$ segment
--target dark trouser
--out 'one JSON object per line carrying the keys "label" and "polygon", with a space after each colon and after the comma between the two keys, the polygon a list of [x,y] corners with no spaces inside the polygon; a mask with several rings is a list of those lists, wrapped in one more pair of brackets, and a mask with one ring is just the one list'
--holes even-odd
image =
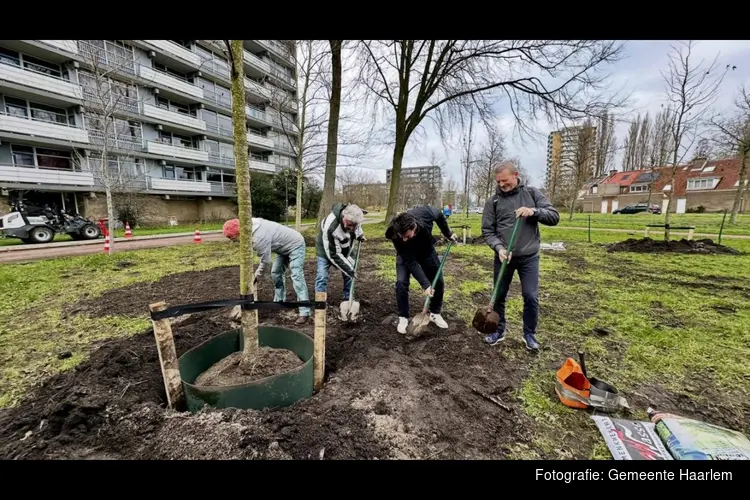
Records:
{"label": "dark trouser", "polygon": [[[505,303],[514,272],[517,270],[521,284],[523,301],[523,334],[535,334],[537,328],[539,304],[538,293],[539,271],[539,255],[519,257],[513,256],[507,265],[503,276],[501,280],[497,298],[494,309],[498,313],[500,320],[497,331],[504,331],[506,326]],[[495,253],[494,266],[494,283],[499,275],[501,263],[497,253]]]}
{"label": "dark trouser", "polygon": [[[408,294],[411,274],[408,267],[400,255],[397,255],[396,263],[397,271],[396,294],[399,316],[409,318],[409,298]],[[440,259],[433,249],[432,253],[423,260],[417,261],[428,279],[432,282],[436,276],[440,263]],[[441,310],[444,291],[444,281],[443,280],[442,273],[435,286],[434,295],[431,299],[429,310],[435,314],[439,314]]]}

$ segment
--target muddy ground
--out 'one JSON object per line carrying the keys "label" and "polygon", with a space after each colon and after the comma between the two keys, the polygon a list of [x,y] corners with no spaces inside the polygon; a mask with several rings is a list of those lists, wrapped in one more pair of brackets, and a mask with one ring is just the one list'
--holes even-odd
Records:
{"label": "muddy ground", "polygon": [[[426,459],[502,459],[517,455],[518,448],[536,450],[542,458],[588,458],[594,443],[565,438],[554,451],[541,451],[532,442],[536,424],[523,411],[517,394],[534,360],[512,330],[502,347],[487,347],[478,333],[449,312],[458,306],[446,304],[444,315],[451,328],[442,331],[431,325],[426,336],[412,341],[397,332],[394,286],[375,275],[375,258],[361,261],[361,277],[357,287],[364,321],[355,325],[342,324],[337,313],[342,294],[342,278],[333,273],[330,280],[326,358],[326,385],[321,392],[290,407],[263,411],[207,410],[195,415],[165,409],[166,397],[152,330],[127,338],[103,342],[77,369],[52,377],[17,407],[0,411],[0,459],[74,458],[103,459],[355,459],[421,458]],[[111,315],[147,317],[148,304],[165,299],[168,306],[237,297],[239,286],[239,268],[223,267],[208,271],[174,274],[154,283],[140,283],[72,304],[63,314],[91,316]],[[227,309],[196,314],[173,327],[178,356],[215,335],[235,327]],[[629,402],[639,408],[653,405],[688,415],[701,413],[686,400],[669,398],[657,390],[630,395]],[[542,315],[586,314],[574,297],[558,296],[555,290],[542,291]],[[280,324],[313,335],[313,325],[293,326],[297,311],[260,311],[261,324]],[[304,270],[312,297],[316,262],[308,261]],[[262,281],[259,300],[272,300],[273,290],[270,280]],[[456,259],[447,264],[446,273],[459,273],[465,264]],[[708,419],[722,425],[731,412],[717,411]],[[415,294],[411,300],[412,316],[420,310],[423,301]],[[480,293],[473,298],[476,305],[485,304],[487,297]],[[511,287],[510,296],[521,294],[516,279]],[[288,279],[288,301],[297,300]],[[119,272],[138,272],[136,265]],[[559,258],[574,257],[562,251]],[[492,260],[480,262],[489,269]]]}
{"label": "muddy ground", "polygon": [[[210,410],[196,416],[164,410],[166,399],[152,330],[129,338],[103,342],[89,359],[70,372],[52,377],[18,407],[0,412],[0,457],[12,459],[64,458],[126,459],[217,458],[366,459],[405,458],[503,458],[516,443],[531,444],[531,426],[510,391],[519,388],[525,372],[522,365],[505,363],[500,350],[486,347],[477,333],[446,312],[450,330],[440,330],[432,324],[425,338],[410,341],[396,331],[394,289],[373,276],[374,263],[362,261],[361,296],[363,322],[348,326],[336,318],[342,290],[341,275],[333,275],[330,283],[326,355],[327,383],[320,393],[291,407],[266,411]],[[171,275],[154,284],[144,283],[108,292],[95,300],[86,299],[70,308],[65,314],[101,315],[114,314],[126,315],[145,314],[149,303],[165,299],[169,305],[236,297],[239,286],[239,270],[234,266],[206,271]],[[216,334],[233,328],[226,310],[196,314],[174,328],[178,356]],[[297,311],[259,311],[261,323],[292,325]],[[272,299],[272,284],[268,280],[261,285],[260,300]],[[307,282],[314,283],[315,262],[306,263]],[[506,346],[526,355],[520,342],[509,339]],[[421,300],[414,297],[412,315],[420,310]],[[312,337],[312,323],[300,328]],[[499,404],[485,398],[490,395],[498,396]],[[289,300],[296,300],[291,286]],[[121,272],[137,272],[135,267]]]}

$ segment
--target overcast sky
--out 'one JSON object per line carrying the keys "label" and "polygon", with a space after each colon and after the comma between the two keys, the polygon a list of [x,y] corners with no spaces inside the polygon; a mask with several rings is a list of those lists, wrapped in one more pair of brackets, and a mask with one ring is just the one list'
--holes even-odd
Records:
{"label": "overcast sky", "polygon": [[[671,41],[628,41],[625,46],[624,58],[611,66],[612,82],[617,89],[624,86],[631,95],[630,112],[634,118],[636,113],[648,111],[652,113],[659,110],[663,101],[665,84],[660,71],[667,69]],[[750,41],[700,41],[694,49],[694,57],[710,62],[719,54],[718,68],[723,68],[728,64],[736,66],[735,70],[728,73],[722,86],[722,92],[715,106],[721,108],[731,105],[736,89],[742,84],[750,85]],[[527,142],[525,145],[513,140],[513,124],[512,117],[501,112],[497,119],[500,127],[507,137],[506,141],[511,155],[520,157],[522,165],[531,176],[533,185],[539,186],[543,184],[546,165],[546,135],[553,129],[547,122],[536,124],[545,137],[538,142]],[[461,152],[453,147],[446,152],[438,135],[427,126],[427,136],[418,147],[410,147],[402,167],[428,165],[433,151],[445,160],[444,172],[459,182],[462,177],[460,164]],[[384,148],[384,152],[368,162],[367,169],[375,174],[380,181],[385,181],[385,170],[391,166],[392,148]],[[628,127],[628,123],[619,123],[615,132],[619,144],[624,138]],[[621,169],[621,155],[615,159],[615,167]],[[484,133],[481,129],[477,135],[480,143],[484,138]]]}

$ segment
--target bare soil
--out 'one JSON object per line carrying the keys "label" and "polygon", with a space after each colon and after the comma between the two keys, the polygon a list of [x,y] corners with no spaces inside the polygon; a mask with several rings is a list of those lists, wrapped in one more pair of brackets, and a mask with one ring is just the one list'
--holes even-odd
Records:
{"label": "bare soil", "polygon": [[[478,333],[451,313],[460,306],[447,302],[442,314],[451,327],[444,331],[431,324],[426,335],[414,340],[398,333],[394,287],[375,275],[375,259],[362,259],[359,285],[362,319],[358,324],[348,324],[337,317],[343,289],[340,274],[332,273],[328,297],[325,387],[311,398],[287,407],[261,411],[205,409],[196,414],[166,409],[166,396],[153,334],[150,329],[128,338],[102,341],[83,364],[48,379],[16,407],[0,411],[0,459],[366,459],[412,458],[450,459],[505,459],[521,450],[533,450],[542,458],[587,458],[597,443],[576,438],[576,433],[563,429],[553,448],[541,450],[532,443],[538,424],[523,411],[519,391],[529,370],[540,362],[522,346],[519,325],[513,325],[502,347],[488,347]],[[141,283],[73,304],[66,313],[95,317],[108,314],[147,315],[148,303],[164,299],[168,306],[237,297],[240,270],[233,266],[168,276],[155,283]],[[173,326],[178,355],[236,326],[226,309],[190,315]],[[542,290],[542,315],[584,320],[591,306],[553,289]],[[641,393],[627,395],[631,405],[650,406],[691,416],[697,413],[688,399],[672,397],[648,384]],[[749,404],[738,410],[706,408],[706,420],[740,429],[748,419]],[[260,323],[286,326],[313,336],[313,324],[294,325],[297,310],[259,312]],[[259,300],[272,300],[273,289],[269,279],[260,283]],[[315,261],[304,265],[308,284],[314,283]],[[412,297],[412,315],[420,310],[423,301],[417,293]],[[521,291],[515,282],[509,294],[516,297]],[[469,306],[472,310],[486,301],[481,297]],[[564,353],[571,350],[555,344],[554,349]],[[557,400],[550,382],[549,398]],[[291,284],[288,300],[296,300]],[[491,266],[491,259],[483,259],[483,265]],[[540,340],[552,344],[542,333]]]}
{"label": "bare soil", "polygon": [[645,238],[639,239],[631,238],[624,241],[606,245],[605,246],[609,252],[624,252],[657,253],[669,252],[684,253],[713,254],[742,254],[739,250],[715,243],[711,239],[689,240],[685,239],[668,241]]}
{"label": "bare soil", "polygon": [[194,385],[203,386],[226,387],[245,384],[281,373],[289,372],[302,365],[302,361],[294,352],[284,349],[275,349],[262,346],[258,351],[255,359],[251,365],[246,366],[241,363],[243,352],[238,352],[230,355],[221,360],[197,377]]}

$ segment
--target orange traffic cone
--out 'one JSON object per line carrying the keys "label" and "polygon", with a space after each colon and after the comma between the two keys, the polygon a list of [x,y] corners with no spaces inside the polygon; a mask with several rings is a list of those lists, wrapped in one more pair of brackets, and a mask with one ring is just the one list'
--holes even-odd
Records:
{"label": "orange traffic cone", "polygon": [[128,222],[126,222],[125,225],[125,238],[132,238],[132,231],[130,227]]}
{"label": "orange traffic cone", "polygon": [[109,254],[110,252],[110,242],[109,235],[106,235],[105,237],[104,248],[104,253]]}
{"label": "orange traffic cone", "polygon": [[197,227],[194,233],[194,243],[201,243],[201,238],[200,231]]}

